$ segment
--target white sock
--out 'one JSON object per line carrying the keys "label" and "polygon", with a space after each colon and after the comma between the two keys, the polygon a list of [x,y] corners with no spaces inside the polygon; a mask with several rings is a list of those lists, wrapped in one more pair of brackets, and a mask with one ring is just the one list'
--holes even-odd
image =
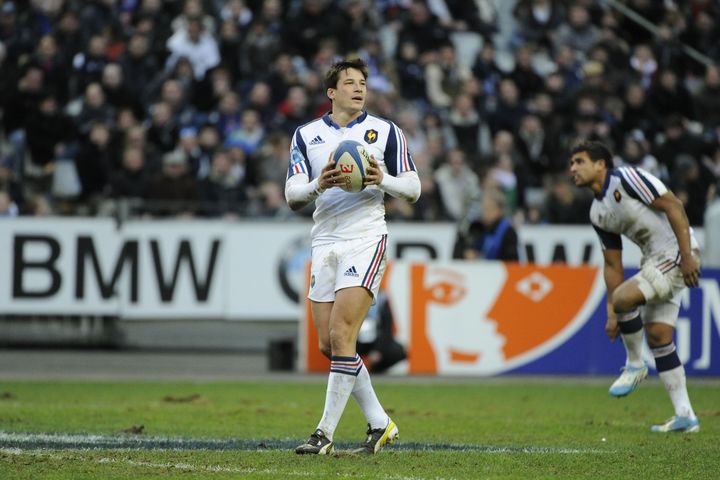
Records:
{"label": "white sock", "polygon": [[645,364],[642,357],[643,333],[642,330],[631,334],[621,334],[622,340],[625,346],[627,357],[626,365],[633,367],[643,367]]}
{"label": "white sock", "polygon": [[645,364],[642,358],[643,336],[642,321],[639,315],[639,310],[626,313],[617,313],[618,325],[621,332],[621,337],[625,347],[627,356],[626,365],[633,367],[643,367]]}
{"label": "white sock", "polygon": [[669,395],[677,416],[682,416],[694,419],[696,416],[692,408],[686,386],[686,376],[684,368],[678,357],[674,343],[666,345],[652,348],[652,352],[654,356],[659,376],[665,387]]}
{"label": "white sock", "polygon": [[369,373],[363,364],[358,375],[354,387],[352,391],[352,395],[362,410],[369,424],[371,429],[381,428],[387,425],[389,418],[379,401],[372,386]]}
{"label": "white sock", "polygon": [[354,357],[339,357],[333,356],[331,362],[331,369],[328,380],[324,410],[323,415],[317,427],[322,430],[328,439],[332,440],[334,432],[344,411],[345,407],[354,387],[358,370],[362,363],[358,365]]}
{"label": "white sock", "polygon": [[688,417],[694,419],[696,416],[691,405],[686,385],[686,377],[684,368],[682,365],[674,369],[658,373],[669,395],[674,408],[676,415]]}

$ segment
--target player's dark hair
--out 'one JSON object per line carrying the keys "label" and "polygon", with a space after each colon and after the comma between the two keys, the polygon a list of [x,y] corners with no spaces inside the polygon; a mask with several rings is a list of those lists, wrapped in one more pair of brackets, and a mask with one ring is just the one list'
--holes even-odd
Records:
{"label": "player's dark hair", "polygon": [[326,74],[324,82],[326,88],[337,88],[337,85],[339,78],[341,72],[351,68],[359,70],[363,75],[366,80],[368,76],[368,66],[362,59],[358,58],[349,60],[348,59],[337,62],[330,67]]}
{"label": "player's dark hair", "polygon": [[606,167],[610,169],[614,168],[613,153],[606,145],[598,141],[585,140],[577,143],[571,150],[571,157],[578,153],[585,152],[587,153],[589,158],[594,162],[601,160],[605,162]]}

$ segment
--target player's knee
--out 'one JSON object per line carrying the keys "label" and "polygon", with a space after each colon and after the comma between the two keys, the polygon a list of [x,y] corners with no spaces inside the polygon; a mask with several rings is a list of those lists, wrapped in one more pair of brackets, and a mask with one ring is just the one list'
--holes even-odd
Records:
{"label": "player's knee", "polygon": [[645,332],[648,345],[652,348],[665,345],[673,341],[673,328],[667,325],[657,323],[653,323],[646,326]]}
{"label": "player's knee", "polygon": [[623,313],[632,311],[636,306],[629,298],[617,291],[613,293],[612,300],[613,308],[616,313]]}
{"label": "player's knee", "polygon": [[330,348],[333,355],[337,355],[337,352],[345,350],[352,345],[354,345],[356,340],[353,335],[354,330],[350,325],[342,324],[338,324],[331,327],[329,334]]}
{"label": "player's knee", "polygon": [[340,324],[341,325],[336,325],[330,328],[330,333],[329,338],[331,346],[340,341],[344,341],[349,337],[351,330],[348,325]]}
{"label": "player's knee", "polygon": [[616,313],[625,313],[633,311],[633,310],[646,302],[645,297],[641,290],[638,288],[637,284],[634,280],[630,280],[623,283],[614,290],[612,296],[612,302],[613,308]]}
{"label": "player's knee", "polygon": [[650,347],[655,347],[663,345],[662,338],[660,335],[654,334],[650,332],[646,332],[646,336],[647,342]]}
{"label": "player's knee", "polygon": [[332,318],[330,322],[330,336],[334,335],[343,335],[347,332],[352,331],[354,328],[355,323],[351,317],[343,315],[337,315]]}

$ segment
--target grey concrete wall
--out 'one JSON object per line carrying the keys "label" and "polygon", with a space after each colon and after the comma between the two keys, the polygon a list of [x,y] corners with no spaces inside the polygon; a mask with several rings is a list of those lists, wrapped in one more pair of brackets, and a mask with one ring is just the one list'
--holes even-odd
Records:
{"label": "grey concrete wall", "polygon": [[235,322],[220,320],[121,320],[97,317],[64,316],[60,317],[0,317],[0,346],[34,346],[38,345],[75,346],[170,350],[176,349],[199,350],[220,350],[254,352],[265,352],[272,341],[295,340],[297,333],[297,321],[239,321]]}

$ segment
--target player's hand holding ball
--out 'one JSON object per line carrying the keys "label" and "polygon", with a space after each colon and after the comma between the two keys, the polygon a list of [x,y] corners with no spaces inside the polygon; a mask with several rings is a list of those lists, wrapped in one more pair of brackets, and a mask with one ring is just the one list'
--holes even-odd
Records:
{"label": "player's hand holding ball", "polygon": [[331,155],[327,164],[323,169],[321,174],[318,178],[319,185],[321,189],[325,190],[340,185],[340,170],[337,166]]}
{"label": "player's hand holding ball", "polygon": [[364,180],[364,186],[373,185],[379,185],[383,179],[384,173],[380,167],[374,156],[370,155],[369,158],[369,166],[366,173]]}
{"label": "player's hand holding ball", "polygon": [[338,187],[348,192],[359,192],[369,185],[379,185],[383,179],[384,173],[375,158],[367,153],[361,143],[350,140],[342,141],[330,156],[326,165],[323,169],[318,181],[320,188],[325,189]]}
{"label": "player's hand holding ball", "polygon": [[366,177],[370,168],[370,156],[361,143],[351,140],[345,140],[340,143],[330,157],[330,162],[333,166],[333,170],[328,172],[331,176],[330,180],[333,186],[337,186],[347,192],[359,192],[363,190],[367,184]]}

